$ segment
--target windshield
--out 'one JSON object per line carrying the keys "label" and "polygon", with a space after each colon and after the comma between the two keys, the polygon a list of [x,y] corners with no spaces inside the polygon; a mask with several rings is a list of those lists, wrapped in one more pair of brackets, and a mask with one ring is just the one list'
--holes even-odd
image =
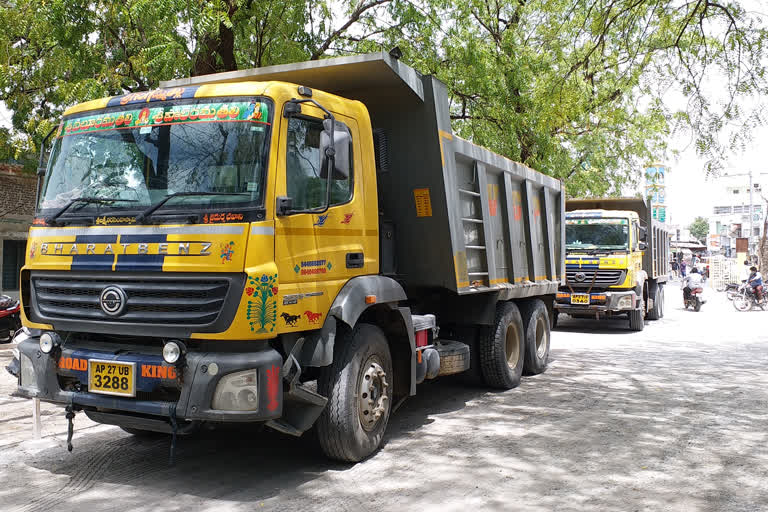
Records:
{"label": "windshield", "polygon": [[52,211],[64,207],[73,199],[86,197],[116,200],[111,202],[79,203],[68,211],[67,216],[82,211],[93,212],[142,210],[171,194],[194,192],[213,192],[219,194],[173,197],[162,211],[224,205],[261,206],[270,132],[271,104],[267,98],[218,98],[210,100],[197,99],[192,102],[165,102],[148,106],[128,107],[66,118],[60,126],[52,150],[38,209]]}
{"label": "windshield", "polygon": [[572,218],[566,220],[566,249],[603,249],[612,250],[628,248],[629,232],[629,224],[627,219],[597,218]]}

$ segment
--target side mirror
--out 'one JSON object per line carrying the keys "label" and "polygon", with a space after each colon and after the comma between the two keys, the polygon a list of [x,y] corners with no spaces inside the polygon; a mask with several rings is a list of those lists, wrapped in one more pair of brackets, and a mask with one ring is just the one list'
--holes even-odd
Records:
{"label": "side mirror", "polygon": [[328,175],[328,167],[330,159],[326,157],[329,153],[331,136],[330,132],[333,130],[333,149],[330,153],[334,156],[334,167],[330,178],[336,180],[345,180],[349,178],[350,170],[351,151],[350,150],[351,136],[347,127],[340,123],[335,123],[330,119],[326,119],[323,123],[324,128],[320,136],[320,148],[321,155],[325,155],[321,168],[320,174],[320,178],[326,178]]}
{"label": "side mirror", "polygon": [[277,197],[276,206],[276,212],[278,216],[284,216],[289,214],[293,209],[292,202],[292,198],[283,196],[279,196],[281,197]]}
{"label": "side mirror", "polygon": [[647,241],[647,228],[640,226],[642,227],[639,227],[640,232],[639,236],[641,241]]}
{"label": "side mirror", "polygon": [[638,248],[640,251],[644,251],[647,249],[647,245],[646,242],[642,241],[641,241],[639,242],[638,243]]}

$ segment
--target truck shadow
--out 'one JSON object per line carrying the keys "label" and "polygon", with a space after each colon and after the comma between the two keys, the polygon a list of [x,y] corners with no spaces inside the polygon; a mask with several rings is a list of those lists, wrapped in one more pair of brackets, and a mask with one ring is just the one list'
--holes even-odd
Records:
{"label": "truck shadow", "polygon": [[[109,498],[109,507],[120,510],[159,508],[166,510],[200,509],[213,504],[244,502],[250,510],[270,500],[266,509],[357,510],[414,510],[427,504],[446,503],[446,510],[466,509],[466,496],[472,496],[482,510],[508,510],[510,502],[527,503],[539,510],[738,509],[734,500],[765,497],[761,484],[737,478],[735,471],[763,468],[768,462],[768,435],[764,430],[766,390],[760,387],[762,371],[768,361],[766,342],[747,345],[725,356],[722,351],[667,347],[661,359],[658,347],[635,347],[618,351],[613,347],[553,351],[555,362],[548,373],[524,379],[519,389],[495,393],[468,383],[466,378],[449,378],[427,383],[393,415],[383,449],[368,460],[356,465],[328,462],[308,439],[293,439],[268,431],[258,434],[245,428],[180,439],[176,464],[168,465],[168,439],[136,439],[116,429],[76,437],[73,455],[57,448],[38,453],[19,470],[29,474],[28,486],[40,486],[40,494],[27,506],[36,510],[104,509],[105,491],[120,489]],[[707,479],[713,486],[703,494],[699,486],[701,457],[707,457]],[[40,474],[62,483],[56,488],[44,487]],[[668,360],[677,361],[686,372],[670,372]],[[722,374],[731,376],[725,385]]]}
{"label": "truck shadow", "polygon": [[[29,468],[69,477],[68,482],[56,490],[55,495],[46,494],[25,502],[34,510],[44,510],[56,503],[56,510],[68,510],[67,504],[96,509],[103,507],[103,501],[88,502],[87,490],[105,483],[131,486],[140,493],[167,495],[182,491],[200,498],[215,499],[225,496],[229,499],[250,502],[268,499],[330,473],[350,471],[359,466],[328,460],[317,445],[316,434],[312,431],[297,439],[268,429],[237,426],[178,437],[174,463],[170,464],[170,437],[163,435],[135,437],[116,427],[96,433],[77,432],[73,441],[74,451],[70,454],[62,447],[47,449],[36,454],[27,464]],[[415,436],[420,429],[434,421],[431,416],[462,410],[468,402],[489,391],[474,385],[471,378],[445,377],[439,380],[420,384],[418,396],[407,399],[391,418],[381,450],[391,441]]]}

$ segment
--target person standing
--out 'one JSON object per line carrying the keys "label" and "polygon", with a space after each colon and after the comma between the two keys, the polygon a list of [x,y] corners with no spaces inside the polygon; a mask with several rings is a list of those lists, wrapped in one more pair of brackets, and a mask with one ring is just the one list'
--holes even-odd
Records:
{"label": "person standing", "polygon": [[682,278],[685,278],[686,276],[686,263],[683,259],[680,264],[680,274]]}

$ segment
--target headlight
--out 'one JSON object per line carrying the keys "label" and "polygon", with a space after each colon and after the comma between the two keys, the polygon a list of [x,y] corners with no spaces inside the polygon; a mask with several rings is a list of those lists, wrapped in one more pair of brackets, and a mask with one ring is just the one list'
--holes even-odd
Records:
{"label": "headlight", "polygon": [[634,304],[634,298],[631,296],[624,296],[619,299],[617,303],[617,308],[620,309],[633,309]]}
{"label": "headlight", "polygon": [[179,342],[173,341],[169,341],[164,345],[162,354],[165,361],[170,364],[174,364],[179,361],[182,356],[183,352],[183,345]]}
{"label": "headlight", "polygon": [[40,349],[43,353],[47,354],[51,353],[54,348],[60,345],[60,339],[58,335],[54,332],[44,332],[39,339],[39,343]]}
{"label": "headlight", "polygon": [[32,388],[37,389],[37,384],[36,377],[32,361],[29,357],[23,354],[20,354],[20,363],[21,369],[20,373],[21,381],[21,387],[28,389]]}
{"label": "headlight", "polygon": [[247,411],[255,411],[258,407],[258,369],[251,369],[230,374],[221,378],[216,388],[213,399],[212,408],[216,410]]}

